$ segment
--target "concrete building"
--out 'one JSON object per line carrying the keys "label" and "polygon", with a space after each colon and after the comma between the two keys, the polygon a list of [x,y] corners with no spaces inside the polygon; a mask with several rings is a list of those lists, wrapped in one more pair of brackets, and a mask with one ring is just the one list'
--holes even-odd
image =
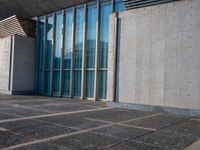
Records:
{"label": "concrete building", "polygon": [[[0,23],[0,91],[4,93],[18,94],[23,93],[30,93],[51,96],[77,98],[91,100],[100,100],[107,101],[108,105],[133,109],[139,109],[151,111],[166,111],[184,115],[200,115],[200,36],[200,0],[103,0],[57,0],[56,2],[52,0],[34,0],[30,1],[26,0],[14,0],[10,1],[0,2],[0,17],[2,20]],[[18,24],[11,21],[6,21],[12,18],[18,18]],[[36,30],[33,35],[33,25]],[[26,23],[19,23],[26,19]],[[13,15],[16,15],[8,19],[7,18]]]}

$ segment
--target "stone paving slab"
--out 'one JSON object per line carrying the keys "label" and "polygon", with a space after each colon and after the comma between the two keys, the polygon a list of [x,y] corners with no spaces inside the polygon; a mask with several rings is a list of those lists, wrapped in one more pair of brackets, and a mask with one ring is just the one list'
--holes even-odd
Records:
{"label": "stone paving slab", "polygon": [[45,143],[40,143],[42,144],[37,144],[23,147],[14,149],[15,150],[69,150],[71,149],[67,149],[67,148],[56,145]]}
{"label": "stone paving slab", "polygon": [[163,128],[171,125],[175,124],[184,120],[186,120],[186,118],[182,118],[174,116],[167,115],[163,114],[160,114],[160,115],[149,118],[144,119],[140,120],[130,121],[132,122],[127,122],[126,124],[137,126],[152,128],[157,129]]}
{"label": "stone paving slab", "polygon": [[95,130],[92,132],[95,133],[102,134],[115,137],[119,137],[123,139],[131,139],[135,138],[139,136],[141,136],[150,132],[151,132],[151,131],[140,129],[129,127],[127,127],[116,125],[113,126],[104,128]]}
{"label": "stone paving slab", "polygon": [[7,119],[17,118],[15,117],[17,116],[8,115],[4,113],[0,113],[0,120]]}
{"label": "stone paving slab", "polygon": [[113,137],[101,135],[93,133],[82,133],[84,134],[75,135],[65,138],[64,138],[50,142],[52,144],[59,145],[67,148],[73,150],[94,150],[103,149],[103,148],[116,143],[121,142],[121,140],[122,139]]}
{"label": "stone paving slab", "polygon": [[191,137],[189,136],[193,136],[200,139],[200,121],[192,120],[188,120],[186,121],[181,123],[176,125],[177,126],[171,126],[162,130],[163,131],[170,132],[174,134],[176,134],[188,136]]}
{"label": "stone paving slab", "polygon": [[105,149],[106,150],[169,150],[171,149],[155,146],[154,146],[147,144],[139,142],[131,141],[124,141],[126,142],[122,142],[117,144]]}
{"label": "stone paving slab", "polygon": [[46,124],[48,123],[44,123],[36,120],[25,120],[21,121],[17,121],[4,123],[0,123],[0,127],[1,127],[11,130],[18,130],[23,129],[34,128],[38,126],[41,126]]}
{"label": "stone paving slab", "polygon": [[87,129],[100,126],[103,125],[107,124],[105,123],[90,121],[81,117],[81,115],[77,116],[79,115],[73,115],[67,116],[69,115],[65,115],[63,116],[51,117],[43,118],[39,119],[39,120],[53,124],[59,124],[65,126],[73,128],[71,127],[73,127],[81,129]]}
{"label": "stone paving slab", "polygon": [[19,135],[13,133],[7,132],[1,132],[0,130],[0,149],[2,149],[2,148],[18,144],[24,143],[33,140],[31,139],[30,138]]}
{"label": "stone paving slab", "polygon": [[150,144],[153,144],[162,147],[167,147],[171,149],[183,149],[194,142],[194,141],[198,140],[198,138],[192,135],[190,136],[178,134],[170,132],[166,132],[159,130],[160,131],[153,132],[146,135],[142,136],[138,138],[136,138],[136,140],[142,142]]}
{"label": "stone paving slab", "polygon": [[83,114],[84,117],[87,118],[92,118],[102,120],[116,122],[125,121],[127,120],[136,118],[149,115],[154,114],[154,113],[147,112],[137,111],[130,110],[130,111],[119,109],[108,109],[110,110],[105,110],[100,112],[88,113]]}
{"label": "stone paving slab", "polygon": [[54,113],[59,112],[65,112],[76,111],[80,110],[95,109],[85,105],[69,104],[61,104],[59,105],[52,105],[36,106],[32,108],[36,108],[42,111],[42,110],[47,111],[56,112]]}
{"label": "stone paving slab", "polygon": [[39,111],[29,109],[14,107],[16,108],[11,108],[7,109],[7,108],[4,109],[0,109],[0,114],[2,112],[10,115],[14,115],[15,117],[15,115],[24,117],[33,116],[45,114],[49,114],[45,112],[45,113],[41,111],[37,110]]}
{"label": "stone paving slab", "polygon": [[11,149],[22,150],[73,150],[87,150],[96,150],[100,149],[111,150],[162,150],[183,149],[200,139],[200,120],[193,118],[186,118],[178,116],[173,116],[165,114],[160,114],[140,111],[120,109],[104,109],[106,104],[101,102],[83,101],[63,98],[32,96],[18,96],[0,95],[0,122],[0,128],[5,129],[5,131],[0,131],[0,149],[5,150]]}
{"label": "stone paving slab", "polygon": [[41,139],[50,137],[62,134],[71,133],[69,132],[73,132],[77,131],[75,129],[71,129],[66,127],[61,127],[57,126],[47,125],[43,124],[45,125],[41,125],[33,127],[29,127],[24,129],[24,128],[13,130],[11,131],[22,135],[23,135],[27,137],[33,138],[36,139]]}

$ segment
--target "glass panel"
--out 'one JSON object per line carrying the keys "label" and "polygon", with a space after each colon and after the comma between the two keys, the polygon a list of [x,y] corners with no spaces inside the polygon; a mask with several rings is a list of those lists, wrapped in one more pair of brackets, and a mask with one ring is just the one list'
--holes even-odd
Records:
{"label": "glass panel", "polygon": [[58,14],[57,16],[56,14],[56,25],[55,40],[55,53],[54,64],[54,68],[59,69],[61,68],[61,61],[62,45],[62,30],[63,20],[63,16],[62,14]]}
{"label": "glass panel", "polygon": [[109,25],[109,18],[111,11],[111,3],[105,3],[101,4],[101,9],[100,26],[100,68],[107,68],[108,50],[108,41]]}
{"label": "glass panel", "polygon": [[38,54],[37,58],[38,64],[37,62],[38,67],[38,71],[37,86],[37,92],[40,94],[42,94],[43,88],[42,90],[43,86],[43,72],[42,74],[43,66],[43,55],[44,51],[45,35],[45,19],[40,19],[38,23]]}
{"label": "glass panel", "polygon": [[83,43],[83,39],[84,23],[84,9],[82,8],[78,8],[76,11],[76,27],[75,42],[75,49],[74,60],[75,58],[74,63],[74,67],[75,69],[79,69],[82,68],[82,55]]}
{"label": "glass panel", "polygon": [[96,42],[96,31],[97,15],[97,6],[89,6],[88,9],[88,14],[87,19],[88,23],[87,28],[87,36],[86,53],[86,68],[94,68],[95,66],[95,58]]}
{"label": "glass panel", "polygon": [[66,69],[70,69],[71,67],[71,61],[72,45],[72,36],[73,20],[73,12],[71,11],[67,11],[66,13],[65,34],[65,43],[64,58],[64,68]]}
{"label": "glass panel", "polygon": [[51,17],[48,17],[47,24],[47,42],[46,57],[46,69],[50,69],[51,68],[51,64],[52,56],[51,57],[53,46],[53,16],[49,16]]}
{"label": "glass panel", "polygon": [[85,96],[88,97],[92,97],[90,98],[94,97],[94,71],[86,71],[86,81],[85,85],[86,83],[85,87],[86,85]]}
{"label": "glass panel", "polygon": [[81,81],[82,71],[80,70],[75,70],[74,73],[74,96],[76,97],[80,97],[81,95]]}
{"label": "glass panel", "polygon": [[104,99],[106,99],[107,91],[107,71],[99,71],[99,82],[100,80],[99,85],[99,98]]}
{"label": "glass panel", "polygon": [[38,26],[38,69],[41,70],[43,69],[43,59],[44,47],[44,43],[45,33],[44,29],[45,25],[45,19],[41,19],[40,21],[39,19]]}
{"label": "glass panel", "polygon": [[46,71],[45,74],[45,80],[44,87],[44,91],[46,95],[50,95],[50,90],[51,80],[50,82],[51,76],[51,72],[50,71]]}
{"label": "glass panel", "polygon": [[124,4],[122,0],[116,0],[115,5],[115,10],[116,12],[120,12],[125,10],[125,8]]}
{"label": "glass panel", "polygon": [[41,71],[39,71],[38,76],[38,87],[37,85],[38,89],[37,89],[39,94],[42,94],[42,89],[43,91],[42,87],[43,77],[43,72]]}
{"label": "glass panel", "polygon": [[60,90],[60,71],[54,71],[53,76],[53,95],[58,96],[59,96],[60,92],[59,94]]}
{"label": "glass panel", "polygon": [[66,96],[70,96],[70,70],[65,71],[62,73],[64,73],[63,78],[63,95]]}

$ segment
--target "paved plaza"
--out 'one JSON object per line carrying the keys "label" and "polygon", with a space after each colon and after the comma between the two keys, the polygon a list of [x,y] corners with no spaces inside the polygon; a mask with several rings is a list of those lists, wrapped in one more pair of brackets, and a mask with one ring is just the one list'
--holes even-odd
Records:
{"label": "paved plaza", "polygon": [[110,150],[161,150],[184,149],[195,149],[190,145],[196,142],[198,146],[198,141],[200,138],[200,119],[168,115],[168,114],[119,109],[110,108],[106,107],[105,102],[84,101],[62,98],[34,96],[16,96],[0,95],[0,149],[3,150],[80,150],[95,150],[99,149]]}

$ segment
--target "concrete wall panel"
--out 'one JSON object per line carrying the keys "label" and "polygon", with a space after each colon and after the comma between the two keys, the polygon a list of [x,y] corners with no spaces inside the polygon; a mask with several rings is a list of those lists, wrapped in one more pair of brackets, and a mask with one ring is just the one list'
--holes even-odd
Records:
{"label": "concrete wall panel", "polygon": [[[118,85],[118,100],[121,102],[139,104],[155,105],[160,106],[196,109],[200,109],[200,41],[199,43],[200,35],[200,0],[182,0],[180,1],[154,6],[136,9],[120,13],[119,15],[120,23],[120,45],[119,49],[120,53],[119,58],[119,68],[118,72],[119,76]],[[110,42],[109,51],[113,51],[113,42]],[[113,38],[114,34],[110,35],[110,39]],[[111,16],[111,23],[113,19]],[[110,86],[108,81],[108,86]]]}
{"label": "concrete wall panel", "polygon": [[11,37],[7,37],[7,38],[0,39],[0,91],[3,90],[3,91],[7,91],[9,88],[9,75],[10,57],[11,41]]}
{"label": "concrete wall panel", "polygon": [[34,88],[34,80],[35,68],[34,70],[35,64],[35,40],[34,38],[26,37],[15,35],[14,40],[14,44],[13,63],[13,69],[12,90],[14,93],[17,92],[21,93],[22,92],[33,92]]}

